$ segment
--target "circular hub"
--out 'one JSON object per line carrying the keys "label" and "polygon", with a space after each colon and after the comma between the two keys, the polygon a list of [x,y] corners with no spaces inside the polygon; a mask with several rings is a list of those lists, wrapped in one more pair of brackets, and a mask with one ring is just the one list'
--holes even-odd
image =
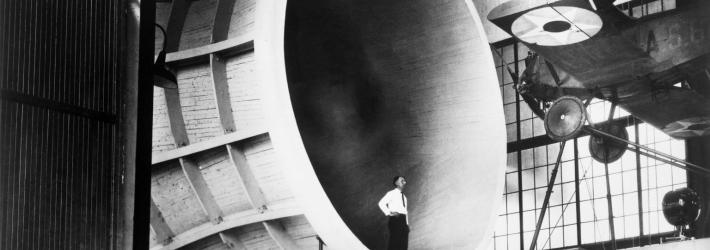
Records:
{"label": "circular hub", "polygon": [[581,100],[576,97],[570,96],[564,96],[555,101],[551,106],[545,117],[545,128],[548,136],[554,140],[559,141],[564,141],[574,137],[582,128],[586,119],[585,108]]}
{"label": "circular hub", "polygon": [[563,21],[552,21],[543,25],[543,30],[549,32],[562,32],[570,29],[571,27],[570,23]]}

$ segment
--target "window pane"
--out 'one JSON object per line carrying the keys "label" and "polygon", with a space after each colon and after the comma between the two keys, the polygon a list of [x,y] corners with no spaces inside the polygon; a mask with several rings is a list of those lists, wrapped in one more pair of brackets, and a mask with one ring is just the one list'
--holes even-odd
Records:
{"label": "window pane", "polygon": [[533,150],[531,149],[527,149],[522,151],[522,168],[525,169],[531,168],[534,166],[533,155]]}
{"label": "window pane", "polygon": [[625,237],[635,237],[640,235],[639,226],[640,225],[638,215],[633,215],[635,216],[629,216],[625,217]]}
{"label": "window pane", "polygon": [[574,161],[569,161],[561,163],[560,172],[558,175],[561,175],[561,181],[564,182],[573,182],[575,177],[575,174]]}
{"label": "window pane", "polygon": [[624,204],[623,203],[624,209],[624,215],[631,215],[638,214],[638,198],[637,193],[629,193],[631,194],[626,194],[623,196]]}
{"label": "window pane", "polygon": [[507,195],[507,213],[512,213],[519,212],[519,193],[513,193]]}
{"label": "window pane", "polygon": [[530,190],[526,191],[523,191],[523,209],[526,210],[531,210],[535,208],[535,197],[534,190]]}
{"label": "window pane", "polygon": [[520,222],[518,213],[514,213],[507,216],[507,230],[509,234],[511,233],[515,233],[519,232],[519,222]]}
{"label": "window pane", "polygon": [[512,83],[510,84],[503,85],[502,89],[503,95],[503,100],[504,104],[515,103],[517,94],[515,90],[513,89],[513,85]]}
{"label": "window pane", "polygon": [[575,184],[572,182],[568,183],[566,183],[562,185],[562,192],[561,190],[562,196],[562,202],[566,203],[575,202],[575,198],[576,194],[575,189]]}
{"label": "window pane", "polygon": [[546,165],[541,167],[537,167],[534,169],[535,187],[546,187],[548,183],[547,184],[548,180],[547,178],[548,176],[547,169]]}
{"label": "window pane", "polygon": [[[535,166],[544,166],[548,164],[547,155],[547,147],[545,146],[540,146],[542,147],[537,147],[533,149],[534,155],[534,160]],[[554,161],[555,160],[551,161],[554,162]]]}
{"label": "window pane", "polygon": [[515,124],[510,124],[506,125],[506,130],[507,142],[513,142],[517,140],[517,125]]}
{"label": "window pane", "polygon": [[573,226],[565,226],[564,229],[564,246],[573,246],[577,245],[577,230],[576,226],[572,225]]}
{"label": "window pane", "polygon": [[576,203],[568,203],[563,207],[564,215],[563,221],[564,225],[572,225],[576,224]]}
{"label": "window pane", "polygon": [[637,189],[637,172],[635,171],[627,171],[622,173],[623,177],[623,192],[626,193],[639,191]]}
{"label": "window pane", "polygon": [[507,165],[506,172],[513,172],[518,170],[517,163],[517,152],[507,153]]}
{"label": "window pane", "polygon": [[506,235],[507,233],[506,226],[507,228],[506,216],[504,215],[500,215],[502,216],[497,216],[495,223],[496,227],[495,228],[495,235]]}
{"label": "window pane", "polygon": [[582,240],[582,244],[586,244],[595,242],[594,223],[595,222],[586,222],[582,223],[581,228],[582,234],[581,232]]}
{"label": "window pane", "polygon": [[528,119],[530,120],[524,120],[519,123],[521,127],[521,139],[524,139],[532,137],[532,119]]}
{"label": "window pane", "polygon": [[[577,139],[578,156],[576,160],[572,144],[567,146],[562,155],[562,161],[550,198],[549,209],[544,221],[537,248],[558,248],[577,245],[577,218],[576,207],[580,208],[582,244],[609,240],[608,210],[605,165],[590,158],[588,147],[589,135]],[[668,191],[687,186],[687,171],[666,164],[657,160],[628,151],[618,161],[608,164],[609,179],[617,238],[639,237],[639,205],[641,205],[645,234],[665,233],[673,229],[665,220],[660,209],[660,203],[664,194]],[[559,142],[520,150],[521,166],[518,166],[518,152],[509,152],[505,178],[505,193],[501,196],[506,203],[501,209],[505,223],[496,225],[496,233],[504,229],[506,233],[490,239],[497,249],[520,249],[520,220],[521,207],[525,234],[524,249],[529,246],[538,215],[545,196],[547,187],[559,150]],[[509,142],[515,142],[518,138],[545,137],[544,123],[535,117],[525,102],[516,103],[517,94],[511,86],[512,81],[505,68],[498,67],[497,72],[505,85],[501,86]],[[645,123],[625,127],[631,141],[635,141],[637,136],[641,144],[682,159],[685,157],[685,141],[672,139],[661,131]],[[524,59],[528,49],[520,44],[517,48],[520,54],[514,59],[513,44],[499,48],[511,67],[517,64],[520,71],[524,70]],[[594,99],[588,109],[592,121],[598,122],[607,121],[610,103],[602,100]],[[645,12],[662,11],[668,1],[668,7],[675,8],[675,0],[656,0],[640,4],[638,8]],[[628,112],[616,108],[615,118],[628,117]],[[575,188],[575,165],[579,174],[579,186]],[[581,204],[576,204],[576,194],[580,199]],[[641,13],[634,10],[636,17]],[[515,119],[518,111],[520,120]]]}
{"label": "window pane", "polygon": [[535,175],[534,173],[535,169],[528,169],[522,171],[522,185],[524,190],[528,190],[529,189],[534,188],[535,184]]}
{"label": "window pane", "polygon": [[598,241],[606,241],[610,240],[609,227],[608,220],[604,219],[606,220],[600,220],[595,222],[595,240]]}
{"label": "window pane", "polygon": [[506,188],[506,193],[516,192],[519,191],[518,186],[518,173],[516,172],[512,172],[514,173],[510,173],[506,174],[506,184],[505,182]]}
{"label": "window pane", "polygon": [[534,230],[535,228],[537,218],[535,212],[533,211],[527,211],[523,213],[523,230],[528,231]]}
{"label": "window pane", "polygon": [[506,124],[515,123],[516,121],[516,104],[514,103],[510,104],[508,104],[504,105],[504,110],[505,120]]}
{"label": "window pane", "polygon": [[509,249],[519,249],[520,243],[520,234],[514,234],[509,236],[508,237],[508,243]]}
{"label": "window pane", "polygon": [[504,250],[508,249],[507,242],[507,238],[506,236],[503,236],[499,237],[495,237],[495,248],[493,249],[500,250]]}

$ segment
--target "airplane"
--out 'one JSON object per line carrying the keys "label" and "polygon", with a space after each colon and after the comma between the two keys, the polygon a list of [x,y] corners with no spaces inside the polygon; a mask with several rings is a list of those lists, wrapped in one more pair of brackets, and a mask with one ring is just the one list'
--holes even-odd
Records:
{"label": "airplane", "polygon": [[[589,148],[592,158],[604,164],[607,178],[607,192],[609,192],[608,164],[620,158],[625,151],[640,149],[642,154],[702,175],[710,174],[709,169],[629,141],[625,128],[612,122],[614,109],[618,106],[637,118],[659,129],[673,138],[682,139],[710,135],[710,14],[710,1],[696,0],[677,0],[675,9],[638,18],[629,17],[616,7],[613,0],[566,0],[552,1],[511,0],[496,7],[489,12],[488,19],[531,50],[525,61],[526,68],[520,77],[507,68],[514,82],[513,87],[539,118],[543,119],[547,135],[560,143],[560,151],[548,184],[548,188],[530,248],[534,249],[566,140],[578,137],[583,130],[591,135]],[[586,109],[593,97],[612,103],[608,121],[603,124],[592,124]],[[612,248],[616,250],[613,221],[609,219]],[[612,204],[608,201],[609,216],[613,219]]]}

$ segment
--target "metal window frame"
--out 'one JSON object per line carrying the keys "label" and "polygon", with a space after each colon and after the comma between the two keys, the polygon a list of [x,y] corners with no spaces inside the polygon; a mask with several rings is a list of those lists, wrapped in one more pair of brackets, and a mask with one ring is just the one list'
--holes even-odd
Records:
{"label": "metal window frame", "polygon": [[[523,139],[521,131],[521,109],[520,96],[516,94],[515,98],[516,112],[516,118],[515,122],[516,130],[516,141],[507,142],[507,153],[516,153],[517,169],[517,180],[518,190],[514,192],[506,192],[506,195],[514,193],[518,194],[518,203],[519,235],[520,249],[526,249],[525,242],[523,211],[524,213],[522,170],[522,151],[535,148],[541,146],[551,145],[556,143],[545,135],[535,136]],[[641,184],[641,155],[638,148],[635,152],[635,162],[636,166],[635,170],[629,170],[636,172],[637,190],[638,204],[639,236],[628,238],[624,238],[617,240],[618,246],[642,246],[659,242],[662,237],[670,236],[672,232],[665,232],[657,234],[647,234],[643,229],[644,225],[643,212],[643,190]],[[597,242],[590,244],[582,244],[581,215],[581,209],[580,205],[581,201],[579,189],[580,183],[578,137],[587,136],[587,134],[581,134],[576,138],[573,139],[574,143],[574,157],[575,175],[574,179],[575,187],[575,208],[576,218],[575,225],[577,230],[576,235],[576,245],[572,246],[566,246],[556,249],[562,249],[572,247],[583,247],[586,249],[602,249],[608,241]],[[518,76],[520,71],[519,64],[520,59],[518,53],[520,43],[511,38],[491,44],[493,47],[502,51],[505,46],[513,46],[513,54],[514,73]],[[639,143],[639,124],[644,122],[632,116],[626,116],[620,118],[614,119],[613,123],[620,123],[627,127],[633,126],[635,133],[635,141]],[[505,74],[504,70],[505,64],[501,62],[501,74]],[[511,235],[506,232],[506,239]],[[506,210],[506,219],[509,214]],[[512,247],[508,245],[508,250]],[[504,87],[505,83],[500,86]]]}

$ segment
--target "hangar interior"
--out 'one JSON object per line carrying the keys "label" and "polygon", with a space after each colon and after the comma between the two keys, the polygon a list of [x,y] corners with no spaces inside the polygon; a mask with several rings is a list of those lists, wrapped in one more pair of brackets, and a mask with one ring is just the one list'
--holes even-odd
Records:
{"label": "hangar interior", "polygon": [[[506,0],[375,1],[317,0],[149,0],[89,1],[43,7],[34,2],[3,1],[2,12],[2,47],[0,158],[0,249],[143,249],[200,249],[385,249],[386,221],[367,219],[382,215],[373,204],[390,188],[387,181],[400,172],[411,178],[412,222],[411,249],[529,249],[544,203],[546,212],[534,249],[706,248],[710,230],[710,187],[706,178],[633,150],[607,166],[591,158],[588,133],[570,139],[565,150],[546,134],[545,124],[514,89],[513,76],[523,74],[530,49],[487,20],[488,12]],[[587,108],[591,122],[602,123],[610,117],[625,128],[630,141],[701,166],[710,166],[710,136],[678,140],[621,109],[609,114],[611,103],[595,98]],[[667,192],[687,187],[700,194],[701,213],[688,229],[694,240],[660,244],[678,233],[664,218],[662,200]],[[613,3],[629,17],[640,18],[668,13],[688,0],[618,0]],[[166,67],[176,78],[175,86],[157,84],[145,65]],[[560,167],[548,204],[544,198],[557,161]],[[613,236],[610,227],[609,204],[613,205]],[[34,26],[43,27],[27,34],[23,29]],[[35,241],[47,234],[49,241]],[[45,54],[48,60],[32,60]]]}
{"label": "hangar interior", "polygon": [[[289,240],[306,249],[319,247],[319,239],[306,218],[296,212],[284,216],[264,218],[267,222],[234,225],[230,231],[199,232],[200,227],[215,227],[215,215],[203,209],[204,198],[189,192],[189,173],[185,168],[198,167],[214,198],[210,201],[227,224],[231,218],[240,219],[259,207],[249,206],[248,184],[263,191],[266,201],[258,204],[296,206],[288,189],[283,185],[284,179],[275,163],[268,133],[264,129],[262,102],[254,72],[253,44],[249,44],[249,37],[254,28],[254,1],[235,1],[232,13],[220,10],[222,1],[191,1],[188,8],[175,8],[175,1],[158,2],[156,23],[168,27],[168,37],[175,37],[170,32],[171,22],[183,21],[180,42],[168,51],[168,63],[177,68],[179,98],[171,96],[168,89],[155,88],[153,148],[154,157],[165,155],[188,144],[221,141],[223,149],[191,150],[192,163],[180,157],[167,158],[154,165],[152,193],[156,208],[167,223],[151,223],[151,246],[201,248],[238,238],[246,248],[281,245],[273,235],[273,228],[283,228]],[[497,217],[491,249],[523,249],[529,246],[559,146],[546,136],[543,121],[536,116],[513,89],[511,76],[506,72],[504,61],[518,74],[523,71],[528,50],[525,45],[510,38],[493,41],[488,38],[495,50],[493,54],[503,102],[507,140],[507,166],[500,210]],[[608,246],[610,238],[603,165],[590,157],[588,146],[589,135],[574,139],[573,150],[567,149],[562,157],[560,181],[555,184],[546,217],[541,228],[539,249],[601,249]],[[658,243],[663,238],[671,235],[676,231],[663,217],[661,202],[663,195],[669,191],[690,186],[687,171],[630,151],[611,165],[609,175],[614,207],[615,237],[620,247],[626,248]],[[629,137],[639,143],[680,158],[688,158],[692,151],[685,148],[703,141],[687,143],[670,137],[651,126],[633,118],[622,109],[612,114],[616,120],[624,120]],[[675,0],[618,1],[617,6],[630,16],[638,18],[674,9]],[[609,115],[609,102],[594,100],[589,108],[592,122],[603,122]],[[223,37],[232,47],[215,52],[209,49],[216,41],[209,37]],[[233,170],[239,162],[233,154],[248,162],[247,174]],[[204,234],[188,244],[181,242],[181,237],[194,232]],[[217,21],[225,18],[218,15],[232,15],[228,27],[218,27]],[[156,54],[163,44],[162,34],[156,33]],[[226,142],[219,139],[231,134],[239,134],[238,140]],[[348,57],[349,41],[335,40],[342,43],[343,55]],[[493,29],[486,27],[490,37],[501,36]],[[255,179],[238,184],[239,176]],[[214,90],[229,90],[227,94],[213,94]],[[169,114],[181,114],[183,118],[174,119]],[[696,227],[702,228],[706,219],[702,219]],[[319,11],[329,11],[331,7],[326,5]],[[497,3],[481,3],[484,8]],[[180,14],[184,19],[171,19]]]}

